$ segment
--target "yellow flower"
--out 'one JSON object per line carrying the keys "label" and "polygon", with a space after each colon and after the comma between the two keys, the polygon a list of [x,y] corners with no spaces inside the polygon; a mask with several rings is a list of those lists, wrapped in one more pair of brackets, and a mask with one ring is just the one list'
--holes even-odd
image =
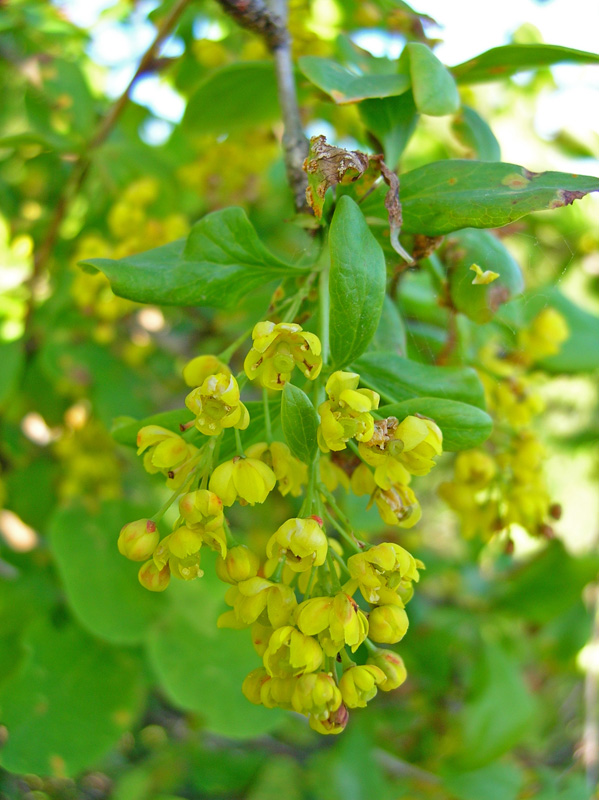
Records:
{"label": "yellow flower", "polygon": [[391,691],[403,684],[407,676],[407,672],[402,658],[393,651],[385,649],[379,649],[367,659],[367,664],[371,664],[379,668],[385,676],[385,680],[379,684],[379,688],[383,691]]}
{"label": "yellow flower", "polygon": [[283,497],[290,493],[293,497],[301,496],[302,486],[308,482],[308,471],[307,466],[293,455],[286,444],[279,442],[272,442],[269,446],[265,441],[253,445],[246,449],[246,454],[249,458],[260,459],[273,471],[277,481],[279,491]]}
{"label": "yellow flower", "polygon": [[142,519],[125,524],[120,532],[118,540],[118,546],[119,552],[127,558],[133,561],[144,561],[151,557],[159,541],[159,535],[156,525],[152,519]]}
{"label": "yellow flower", "polygon": [[239,582],[225,593],[225,599],[228,605],[232,607],[234,611],[226,612],[220,616],[217,625],[223,627],[243,628],[251,625],[258,620],[264,624],[276,628],[286,625],[295,609],[297,602],[294,590],[284,584],[276,583],[258,576]]}
{"label": "yellow flower", "polygon": [[249,414],[245,405],[241,402],[239,388],[236,380],[231,374],[220,373],[207,377],[201,385],[188,394],[185,401],[186,405],[196,417],[195,426],[202,434],[210,436],[220,434],[224,429],[233,427],[243,430],[249,425]]}
{"label": "yellow flower", "polygon": [[346,706],[342,703],[336,711],[329,715],[327,719],[320,719],[314,716],[309,716],[309,724],[312,729],[322,734],[328,735],[331,734],[335,735],[344,731],[349,719],[349,714]]}
{"label": "yellow flower", "polygon": [[321,343],[316,335],[302,330],[301,326],[293,323],[276,323],[266,321],[257,323],[252,332],[253,344],[244,361],[244,370],[250,380],[258,379],[262,386],[276,390],[282,390],[286,382],[290,380],[293,369],[296,365],[306,377],[312,380],[317,378],[322,368]]}
{"label": "yellow flower", "polygon": [[346,491],[349,491],[350,485],[350,479],[347,473],[336,463],[329,457],[321,457],[319,460],[319,465],[320,479],[329,492],[334,492],[340,484]]}
{"label": "yellow flower", "polygon": [[138,575],[139,582],[145,588],[151,591],[158,592],[164,591],[168,587],[170,580],[170,570],[168,564],[159,570],[151,559],[141,566]]}
{"label": "yellow flower", "polygon": [[285,522],[271,537],[267,545],[266,552],[269,559],[277,557],[285,556],[286,563],[294,572],[303,572],[309,570],[314,566],[319,566],[323,564],[326,558],[328,545],[327,538],[319,522],[312,518],[305,519],[293,518]]}
{"label": "yellow flower", "polygon": [[370,612],[369,619],[369,633],[370,637],[374,642],[392,644],[399,642],[405,635],[408,629],[409,621],[406,613],[404,609],[396,605],[385,605],[376,607]]}
{"label": "yellow flower", "polygon": [[340,707],[342,700],[342,695],[334,680],[329,674],[323,672],[303,674],[296,682],[291,699],[292,707],[296,712],[311,716],[319,720],[326,720]]}
{"label": "yellow flower", "polygon": [[480,266],[476,264],[471,264],[470,270],[475,272],[475,276],[472,281],[472,285],[487,285],[491,283],[499,277],[499,273],[494,272],[490,270],[485,270],[484,273]]}
{"label": "yellow flower", "polygon": [[214,493],[210,491],[201,489],[185,494],[181,499],[179,503],[179,512],[189,527],[200,527],[206,530],[211,531],[220,530],[224,524],[224,517],[221,499]]}
{"label": "yellow flower", "polygon": [[261,703],[267,708],[273,708],[277,707],[287,710],[292,710],[291,699],[298,678],[292,676],[284,677],[277,677],[267,676],[270,678],[262,684],[260,696],[261,696]]}
{"label": "yellow flower", "polygon": [[256,553],[245,545],[239,545],[228,549],[225,557],[219,556],[216,562],[215,569],[218,576],[223,582],[234,584],[247,580],[257,575],[259,567],[259,559]]}
{"label": "yellow flower", "polygon": [[348,708],[366,707],[367,703],[377,694],[377,688],[385,682],[386,677],[382,669],[374,665],[368,664],[367,665],[355,666],[345,670],[340,680],[339,685],[343,701]]}
{"label": "yellow flower", "polygon": [[225,462],[216,468],[211,476],[209,485],[211,490],[219,496],[225,506],[231,506],[238,497],[243,505],[250,504],[263,503],[275,485],[276,481],[275,474],[266,464],[255,458],[236,456],[232,460]]}
{"label": "yellow flower", "polygon": [[356,651],[368,635],[368,622],[366,616],[358,607],[355,601],[348,595],[342,592],[332,597],[318,597],[306,600],[299,605],[295,613],[296,626],[306,635],[317,635],[327,631],[332,645],[333,652],[328,652],[330,647],[324,647],[328,654],[336,654],[346,645],[351,647],[352,652]]}
{"label": "yellow flower", "polygon": [[483,383],[489,410],[496,413],[498,418],[507,420],[511,426],[517,428],[524,427],[530,424],[532,418],[544,410],[544,403],[540,395],[531,388],[530,382],[521,377],[513,377],[498,381],[487,375],[480,375]]}
{"label": "yellow flower", "polygon": [[380,398],[377,393],[368,389],[357,389],[360,378],[356,373],[337,371],[332,374],[326,383],[326,391],[329,398],[318,407],[321,421],[318,431],[318,443],[323,452],[343,450],[350,439],[366,442],[372,438],[374,431],[374,420],[370,412],[378,407]]}
{"label": "yellow flower", "polygon": [[261,622],[257,621],[251,625],[251,633],[252,643],[257,654],[262,657],[267,648],[274,629],[271,625],[263,625]]}
{"label": "yellow flower", "polygon": [[570,336],[568,325],[563,315],[554,308],[545,307],[533,320],[528,328],[519,332],[518,339],[518,345],[529,363],[534,362],[558,353],[562,345]]}
{"label": "yellow flower", "polygon": [[167,476],[167,487],[173,489],[180,488],[190,474],[197,462],[196,457],[199,451],[194,445],[189,444],[179,435],[158,425],[143,426],[137,434],[138,455],[146,451],[143,458],[144,467],[148,473],[153,474],[160,472]]}
{"label": "yellow flower", "polygon": [[[365,462],[375,467],[375,481],[382,489],[388,489],[392,483],[406,484],[405,469],[413,475],[425,475],[435,466],[434,457],[442,453],[442,432],[432,420],[409,415],[392,430],[387,439],[374,446],[363,443],[359,445],[360,455]],[[403,464],[404,470],[398,470]]]}
{"label": "yellow flower", "polygon": [[479,490],[487,486],[495,476],[497,469],[496,464],[492,457],[483,451],[474,449],[460,452],[456,458],[454,467],[455,479],[458,483],[468,484],[473,490]]}
{"label": "yellow flower", "polygon": [[252,703],[256,705],[262,704],[261,695],[261,690],[264,683],[270,680],[270,677],[264,668],[260,667],[251,671],[245,678],[242,684],[242,692],[247,699]]}
{"label": "yellow flower", "polygon": [[418,568],[424,566],[418,561],[406,550],[396,543],[381,543],[364,552],[353,555],[348,560],[348,568],[351,578],[344,588],[351,595],[358,586],[366,602],[378,603],[384,595],[385,602],[389,603],[389,593],[383,590],[398,591],[403,585],[419,581]]}
{"label": "yellow flower", "polygon": [[305,635],[291,625],[286,625],[275,630],[271,636],[266,650],[263,657],[264,667],[272,677],[283,677],[295,676],[318,670],[323,663],[323,651],[315,638]]}
{"label": "yellow flower", "polygon": [[216,356],[210,355],[196,357],[186,364],[183,370],[183,376],[187,385],[191,387],[200,387],[208,377],[218,374],[231,375],[229,367],[219,360]]}
{"label": "yellow flower", "polygon": [[374,494],[374,500],[382,519],[387,525],[411,528],[421,519],[422,513],[420,505],[412,489],[408,486],[400,484],[394,484],[388,490],[377,489]]}

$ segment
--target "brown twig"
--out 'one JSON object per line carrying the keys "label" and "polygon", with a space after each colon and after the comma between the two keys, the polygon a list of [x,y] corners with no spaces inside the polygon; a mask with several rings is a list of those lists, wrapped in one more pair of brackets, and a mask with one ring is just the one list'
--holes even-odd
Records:
{"label": "brown twig", "polygon": [[287,27],[287,0],[273,0],[273,11],[261,0],[218,0],[223,9],[243,27],[262,36],[273,55],[277,82],[279,103],[284,126],[283,145],[287,177],[294,196],[295,209],[299,212],[309,211],[306,199],[307,178],[303,170],[303,163],[308,153],[308,143],[302,128],[291,53],[291,42]]}
{"label": "brown twig", "polygon": [[[595,663],[591,663],[586,666],[586,672],[584,684],[584,697],[585,715],[582,745],[582,757],[586,774],[587,786],[590,792],[594,792],[599,784],[599,677]],[[591,589],[591,606],[594,618],[592,634],[589,643],[589,649],[594,653],[599,646],[599,584],[594,584]]]}
{"label": "brown twig", "polygon": [[441,779],[433,773],[429,772],[402,760],[385,750],[378,748],[374,750],[374,755],[379,764],[387,773],[393,777],[402,778],[408,778],[425,784],[437,786],[441,784]]}

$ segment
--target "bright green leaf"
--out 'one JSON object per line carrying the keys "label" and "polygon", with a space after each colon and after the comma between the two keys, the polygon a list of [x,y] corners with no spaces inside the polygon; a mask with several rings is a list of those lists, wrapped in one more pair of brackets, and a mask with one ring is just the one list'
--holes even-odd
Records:
{"label": "bright green leaf", "polygon": [[[500,240],[487,231],[474,229],[466,229],[452,233],[447,239],[445,246],[445,260],[448,266],[448,280],[451,299],[456,309],[475,322],[482,324],[490,321],[500,306],[524,291],[524,278],[517,262]],[[476,264],[482,271],[496,273],[497,277],[488,283],[473,283],[478,274],[471,269]]]}
{"label": "bright green leaf", "polygon": [[577,50],[556,45],[544,44],[513,44],[493,48],[450,69],[458,83],[469,84],[504,79],[523,70],[529,70],[561,63],[573,63],[586,64],[599,63],[599,54]]}
{"label": "bright green leaf", "polygon": [[92,259],[82,262],[82,266],[102,271],[109,279],[115,294],[140,302],[167,305],[193,305],[232,308],[251,291],[274,279],[302,274],[305,270],[282,261],[263,245],[243,208],[231,207],[207,215],[194,225],[186,242],[180,240],[146,252],[118,260]]}
{"label": "bright green leaf", "polygon": [[402,95],[388,98],[364,100],[359,104],[358,109],[363,123],[366,128],[375,138],[382,148],[386,161],[390,168],[395,168],[406,146],[416,127],[418,120],[418,113],[414,104],[413,92],[407,91]]}
{"label": "bright green leaf", "polygon": [[385,293],[386,275],[386,265],[382,250],[370,230],[357,204],[349,196],[342,196],[338,201],[331,225],[329,238],[331,259],[329,283],[330,305],[330,317],[329,326],[331,355],[334,368],[338,369],[350,363],[365,351],[377,330],[382,310]]}
{"label": "bright green leaf", "polygon": [[144,640],[146,628],[164,608],[164,598],[143,589],[136,578],[140,565],[127,560],[117,551],[117,540],[120,529],[126,523],[143,516],[139,509],[120,501],[104,502],[98,514],[92,514],[84,505],[56,511],[50,526],[50,543],[70,606],[82,625],[94,635],[117,644],[136,644]]}
{"label": "bright green leaf", "polygon": [[9,730],[9,737],[0,754],[1,765],[12,772],[73,777],[82,770],[93,767],[118,741],[137,719],[144,699],[144,687],[139,663],[133,654],[101,644],[70,623],[57,628],[49,622],[41,621],[29,631],[26,642],[30,650],[29,658],[20,671],[0,688],[0,717]]}
{"label": "bright green leaf", "polygon": [[306,464],[311,464],[317,449],[317,440],[316,436],[319,423],[318,416],[310,399],[302,390],[288,382],[282,391],[281,412],[281,422],[285,439],[292,453]]}
{"label": "bright green leaf", "polygon": [[304,56],[299,59],[300,69],[311,82],[323,91],[331,96],[334,101],[339,104],[354,103],[369,98],[379,98],[393,96],[402,94],[408,90],[410,86],[409,78],[405,75],[395,74],[358,75],[332,60],[314,56]]}
{"label": "bright green leaf", "polygon": [[420,397],[398,403],[382,406],[378,411],[379,416],[383,417],[394,416],[401,420],[412,414],[421,414],[434,420],[443,432],[443,449],[447,451],[455,451],[473,448],[485,441],[489,436],[494,425],[488,414],[479,408],[459,401],[438,398]]}
{"label": "bright green leaf", "polygon": [[500,161],[501,155],[499,143],[489,125],[475,110],[464,104],[452,122],[452,130],[462,145],[469,150],[468,156],[483,161]]}
{"label": "bright green leaf", "polygon": [[442,64],[427,45],[417,42],[408,42],[401,60],[406,59],[411,81],[415,105],[420,113],[435,116],[441,116],[455,113],[458,109],[460,104],[460,98],[454,78],[447,68]]}
{"label": "bright green leaf", "polygon": [[396,403],[425,396],[430,398],[435,397],[447,400],[457,400],[484,409],[485,405],[484,390],[475,370],[469,367],[444,367],[421,364],[388,352],[372,352],[364,355],[352,365],[361,378],[361,383],[379,393],[383,401],[390,403]]}

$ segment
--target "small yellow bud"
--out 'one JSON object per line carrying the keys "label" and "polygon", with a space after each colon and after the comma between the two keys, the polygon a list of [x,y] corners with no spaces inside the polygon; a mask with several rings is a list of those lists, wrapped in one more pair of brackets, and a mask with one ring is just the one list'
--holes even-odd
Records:
{"label": "small yellow bud", "polygon": [[290,568],[296,572],[304,572],[315,566],[321,566],[326,559],[328,545],[327,538],[320,524],[313,518],[305,519],[295,518],[286,521],[272,536],[267,545],[267,555],[269,559],[284,555]]}
{"label": "small yellow bud", "polygon": [[218,577],[224,582],[234,584],[247,580],[257,575],[260,563],[257,554],[248,547],[244,545],[240,545],[229,549],[225,558],[218,556],[215,567]]}
{"label": "small yellow bud", "polygon": [[395,605],[376,606],[371,612],[369,616],[369,634],[371,639],[376,642],[381,643],[394,644],[400,641],[405,635],[408,629],[409,621],[405,610]]}
{"label": "small yellow bud", "polygon": [[270,680],[270,677],[264,668],[260,667],[251,671],[246,677],[242,684],[242,692],[247,699],[252,703],[256,705],[261,705],[262,703],[260,695],[262,687],[265,682]]}
{"label": "small yellow bud", "polygon": [[323,652],[315,638],[305,635],[290,625],[275,629],[270,638],[268,646],[263,656],[264,667],[272,677],[283,677],[295,676],[318,670],[323,663]]}
{"label": "small yellow bud", "polygon": [[371,664],[379,668],[384,674],[385,680],[379,684],[379,688],[383,691],[390,691],[395,689],[402,685],[406,679],[407,673],[403,660],[400,656],[391,650],[383,649],[379,649],[367,659],[367,664]]}
{"label": "small yellow bud", "polygon": [[187,385],[191,387],[200,387],[208,377],[220,373],[226,376],[232,375],[229,367],[219,360],[216,356],[210,355],[205,355],[196,357],[186,364],[183,370],[183,377]]}
{"label": "small yellow bud", "polygon": [[377,694],[377,688],[385,682],[386,678],[385,673],[377,666],[371,665],[353,666],[344,671],[339,683],[339,687],[345,704],[349,708],[366,707],[367,703]]}
{"label": "small yellow bud", "polygon": [[243,504],[250,504],[263,503],[276,484],[275,474],[267,465],[258,459],[237,456],[231,460],[226,462],[216,468],[210,478],[210,490],[219,496],[225,506],[231,506],[238,497]]}
{"label": "small yellow bud", "polygon": [[170,569],[168,564],[161,569],[158,569],[153,561],[148,561],[140,567],[138,575],[139,581],[142,586],[147,589],[154,592],[159,592],[163,591],[168,587],[170,580]]}
{"label": "small yellow bud", "polygon": [[323,672],[304,674],[296,681],[291,700],[292,708],[299,713],[310,715],[319,720],[326,720],[338,709],[342,701],[341,693],[334,680],[331,676]]}
{"label": "small yellow bud", "polygon": [[343,732],[349,720],[349,713],[346,705],[342,703],[337,710],[330,714],[328,718],[322,720],[312,715],[309,718],[309,724],[312,729],[322,734],[329,735],[335,735]]}
{"label": "small yellow bud", "polygon": [[120,553],[132,561],[143,561],[150,558],[159,541],[159,534],[156,525],[152,519],[142,519],[134,522],[128,523],[121,529],[118,540],[118,548]]}

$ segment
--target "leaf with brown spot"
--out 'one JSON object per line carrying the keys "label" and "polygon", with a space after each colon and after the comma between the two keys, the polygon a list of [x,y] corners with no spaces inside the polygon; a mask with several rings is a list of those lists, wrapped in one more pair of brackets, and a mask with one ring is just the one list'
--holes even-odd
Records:
{"label": "leaf with brown spot", "polygon": [[326,191],[340,183],[347,183],[355,181],[362,176],[369,166],[369,159],[367,155],[359,151],[350,151],[330,145],[326,141],[326,136],[319,135],[311,138],[309,155],[305,160],[303,167],[308,177],[308,186],[306,193],[308,203],[313,209],[316,216],[320,219],[322,215]]}

